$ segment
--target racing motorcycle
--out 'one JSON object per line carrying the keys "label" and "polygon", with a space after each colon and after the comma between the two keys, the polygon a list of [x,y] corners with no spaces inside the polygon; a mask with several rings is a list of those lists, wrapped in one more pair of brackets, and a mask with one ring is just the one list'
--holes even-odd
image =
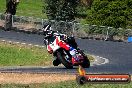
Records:
{"label": "racing motorcycle", "polygon": [[[52,37],[48,39],[46,38],[44,39],[44,43],[47,47],[47,52],[48,50],[49,54],[53,54],[53,55],[55,59],[53,62],[53,65],[56,66],[57,66],[62,63],[65,67],[69,69],[73,68],[73,66],[77,66],[80,65],[85,68],[89,68],[90,66],[90,62],[88,58],[83,51],[78,48],[77,47],[77,43],[75,42],[75,38],[73,37],[68,37],[64,39],[64,35],[63,37],[63,39],[61,35],[56,35],[54,36],[50,36]],[[76,56],[78,59],[78,61],[75,61],[75,57],[74,59],[69,52],[69,50],[67,50],[59,44],[65,44],[63,43],[70,45],[68,46],[72,47],[76,49]]]}

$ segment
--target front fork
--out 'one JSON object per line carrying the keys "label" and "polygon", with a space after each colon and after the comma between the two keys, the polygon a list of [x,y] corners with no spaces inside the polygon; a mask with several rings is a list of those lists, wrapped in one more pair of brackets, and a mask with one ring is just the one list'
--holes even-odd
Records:
{"label": "front fork", "polygon": [[[66,50],[62,50],[63,54],[65,55],[64,59],[65,59],[69,62],[71,63],[72,59],[72,57],[70,53],[68,53],[70,52]],[[57,57],[56,53],[53,53],[54,59],[55,60],[59,60]]]}

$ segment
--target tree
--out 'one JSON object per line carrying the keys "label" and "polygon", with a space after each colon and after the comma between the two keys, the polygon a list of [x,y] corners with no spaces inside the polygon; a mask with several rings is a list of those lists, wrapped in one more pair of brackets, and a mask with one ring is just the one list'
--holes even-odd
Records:
{"label": "tree", "polygon": [[19,0],[6,0],[6,13],[5,11],[6,17],[5,26],[5,30],[10,30],[12,27],[12,15],[15,15],[16,13],[17,6],[19,2]]}
{"label": "tree", "polygon": [[[77,7],[79,6],[80,4],[88,6],[91,6],[92,0],[45,0],[45,3],[47,3],[46,9],[47,10],[43,12],[46,12],[49,19],[52,20],[57,20],[68,21],[72,21],[76,18],[74,17],[78,17],[80,14],[77,12],[80,10],[80,11],[82,10],[76,8],[78,7],[79,8],[83,6]],[[44,8],[45,10],[45,5]]]}
{"label": "tree", "polygon": [[109,26],[117,28],[121,27],[124,28],[128,28],[128,24],[130,29],[130,27],[132,22],[132,0],[119,0],[121,1],[117,0],[94,0],[92,6],[89,10],[89,13],[87,13],[87,23],[92,24],[100,25]]}
{"label": "tree", "polygon": [[118,29],[117,31],[116,29],[121,27],[121,28],[125,29],[130,28],[132,28],[132,0],[119,0],[121,1],[117,0],[94,0],[91,7],[88,11],[90,13],[87,13],[87,23],[90,24],[100,25],[114,27],[115,29],[109,29],[110,33],[109,37],[111,41],[112,39],[113,41],[113,36],[118,34],[117,33]]}
{"label": "tree", "polygon": [[81,18],[86,19],[87,15],[87,9],[89,9],[91,7],[93,0],[79,0],[78,7],[77,5],[76,12],[77,12],[76,17],[78,18],[80,18],[83,19]]}
{"label": "tree", "polygon": [[74,20],[75,18],[76,12],[75,8],[76,10],[77,5],[79,0],[46,0],[47,5],[46,10],[47,15],[49,19],[54,20],[70,21]]}

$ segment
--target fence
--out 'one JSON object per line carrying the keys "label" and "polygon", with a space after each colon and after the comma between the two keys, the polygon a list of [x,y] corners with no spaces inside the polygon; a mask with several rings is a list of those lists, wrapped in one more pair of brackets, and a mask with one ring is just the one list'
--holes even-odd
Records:
{"label": "fence", "polygon": [[[43,19],[31,17],[17,16],[16,15],[12,17],[12,21],[13,27],[17,27],[18,29],[31,30],[38,30],[42,28],[44,24],[50,23],[51,24],[52,24],[53,29],[58,31],[62,33],[64,33],[70,36],[71,35],[73,35],[77,37],[93,39],[97,39],[106,40],[110,38],[111,35],[115,40],[126,40],[128,36],[132,36],[132,29],[115,28],[111,27],[103,26],[92,25],[86,24],[82,25],[81,23],[71,22],[58,21]],[[5,19],[5,15],[4,14],[0,14],[0,24],[5,24],[4,23]],[[3,25],[0,25],[1,26]]]}

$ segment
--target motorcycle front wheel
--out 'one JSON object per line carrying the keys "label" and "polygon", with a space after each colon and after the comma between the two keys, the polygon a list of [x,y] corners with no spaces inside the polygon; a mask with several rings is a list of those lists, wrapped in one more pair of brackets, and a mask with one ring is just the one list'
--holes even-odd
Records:
{"label": "motorcycle front wheel", "polygon": [[61,52],[57,52],[57,56],[58,58],[64,66],[68,69],[72,69],[73,67],[72,63],[68,62],[65,58],[65,55]]}
{"label": "motorcycle front wheel", "polygon": [[90,66],[90,62],[87,56],[83,56],[84,60],[82,64],[82,67],[85,68],[89,68]]}

